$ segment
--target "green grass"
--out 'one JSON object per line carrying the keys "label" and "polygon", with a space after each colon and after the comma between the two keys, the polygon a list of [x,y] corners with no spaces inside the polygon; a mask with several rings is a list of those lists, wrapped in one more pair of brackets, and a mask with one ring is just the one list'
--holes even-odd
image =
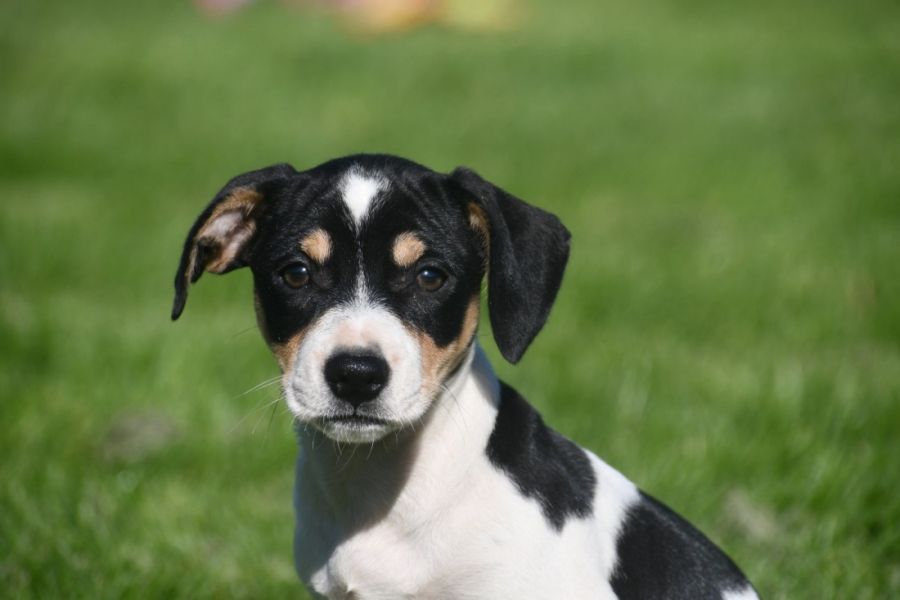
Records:
{"label": "green grass", "polygon": [[394,152],[446,171],[461,163],[563,218],[574,234],[573,253],[565,283],[549,324],[518,368],[502,364],[484,327],[481,335],[501,375],[531,399],[557,428],[594,451],[700,526],[735,558],[767,598],[883,598],[900,596],[900,9],[895,2],[675,2],[613,0],[533,3],[523,27],[510,33],[482,35],[429,28],[403,36],[368,39],[350,36],[326,18],[263,2],[235,18],[206,22],[184,1],[120,3],[9,0],[0,6],[0,595],[15,597],[297,597],[291,562],[293,436],[274,387],[243,393],[277,371],[254,326],[248,273],[203,278],[177,326],[168,323],[172,278],[186,229],[205,202],[232,174],[282,160],[304,168],[337,155],[361,150]]}

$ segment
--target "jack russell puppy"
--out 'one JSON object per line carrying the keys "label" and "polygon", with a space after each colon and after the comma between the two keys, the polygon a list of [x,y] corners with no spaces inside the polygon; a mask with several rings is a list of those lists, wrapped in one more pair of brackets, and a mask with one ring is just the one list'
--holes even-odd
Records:
{"label": "jack russell puppy", "polygon": [[252,269],[257,322],[282,371],[283,395],[298,425],[299,457],[296,465],[294,554],[297,573],[315,595],[333,599],[684,599],[749,600],[758,597],[745,577],[727,556],[694,527],[594,455],[548,427],[532,406],[515,390],[497,379],[476,340],[483,278],[487,278],[487,305],[494,338],[505,360],[517,363],[546,321],[561,283],[569,252],[569,233],[556,217],[509,194],[464,167],[445,175],[404,159],[386,155],[357,155],[333,160],[304,172],[282,164],[239,175],[227,184],[200,215],[187,236],[176,278],[173,320],[182,315],[189,288],[205,271],[221,274],[247,265]]}

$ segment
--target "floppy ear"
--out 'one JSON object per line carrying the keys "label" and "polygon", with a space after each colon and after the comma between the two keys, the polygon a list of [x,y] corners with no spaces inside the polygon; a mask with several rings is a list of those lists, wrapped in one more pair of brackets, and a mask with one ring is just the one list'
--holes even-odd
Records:
{"label": "floppy ear", "polygon": [[449,176],[470,200],[470,211],[476,227],[486,228],[489,255],[488,272],[488,303],[490,320],[495,340],[503,356],[511,363],[517,363],[545,323],[560,286],[568,257],[570,234],[556,216],[526,203],[483,179],[477,173],[465,168],[458,168]]}
{"label": "floppy ear", "polygon": [[175,294],[171,317],[174,321],[180,316],[186,303],[189,285],[198,280],[204,271],[224,273],[246,265],[243,252],[256,231],[256,220],[267,196],[276,186],[297,172],[289,164],[279,164],[243,174],[230,180],[195,221],[186,239],[175,280]]}

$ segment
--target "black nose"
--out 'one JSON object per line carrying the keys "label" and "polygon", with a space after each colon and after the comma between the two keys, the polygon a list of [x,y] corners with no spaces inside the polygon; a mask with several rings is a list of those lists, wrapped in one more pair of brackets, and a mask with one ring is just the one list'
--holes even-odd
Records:
{"label": "black nose", "polygon": [[346,352],[334,355],[327,360],[324,369],[324,376],[334,395],[356,407],[363,403],[374,399],[386,385],[390,372],[388,364],[382,357],[372,354],[355,354]]}

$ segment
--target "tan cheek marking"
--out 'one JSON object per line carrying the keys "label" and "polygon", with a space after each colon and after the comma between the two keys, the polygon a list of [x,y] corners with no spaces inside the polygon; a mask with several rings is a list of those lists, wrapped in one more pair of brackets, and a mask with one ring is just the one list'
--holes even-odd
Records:
{"label": "tan cheek marking", "polygon": [[452,370],[458,365],[467,346],[478,326],[479,310],[479,297],[475,295],[468,305],[461,330],[460,335],[448,345],[442,348],[438,347],[430,336],[417,330],[414,334],[419,344],[422,358],[422,368],[423,390],[426,394],[434,392]]}
{"label": "tan cheek marking", "polygon": [[331,255],[332,249],[332,241],[330,236],[324,229],[316,229],[302,239],[300,245],[301,250],[309,256],[314,261],[320,264],[324,264]]}
{"label": "tan cheek marking", "polygon": [[306,334],[307,329],[303,329],[290,338],[285,342],[279,344],[273,343],[270,347],[278,362],[280,368],[283,373],[287,373],[293,364],[300,346]]}
{"label": "tan cheek marking", "polygon": [[397,236],[394,243],[392,253],[394,261],[399,267],[406,267],[410,266],[420,259],[424,254],[426,249],[425,244],[416,236],[409,232],[404,232]]}
{"label": "tan cheek marking", "polygon": [[257,292],[254,289],[254,303],[258,326],[266,342],[275,356],[281,370],[284,374],[293,363],[298,350],[308,329],[308,328],[302,330],[283,343],[274,343],[271,338],[265,318]]}

